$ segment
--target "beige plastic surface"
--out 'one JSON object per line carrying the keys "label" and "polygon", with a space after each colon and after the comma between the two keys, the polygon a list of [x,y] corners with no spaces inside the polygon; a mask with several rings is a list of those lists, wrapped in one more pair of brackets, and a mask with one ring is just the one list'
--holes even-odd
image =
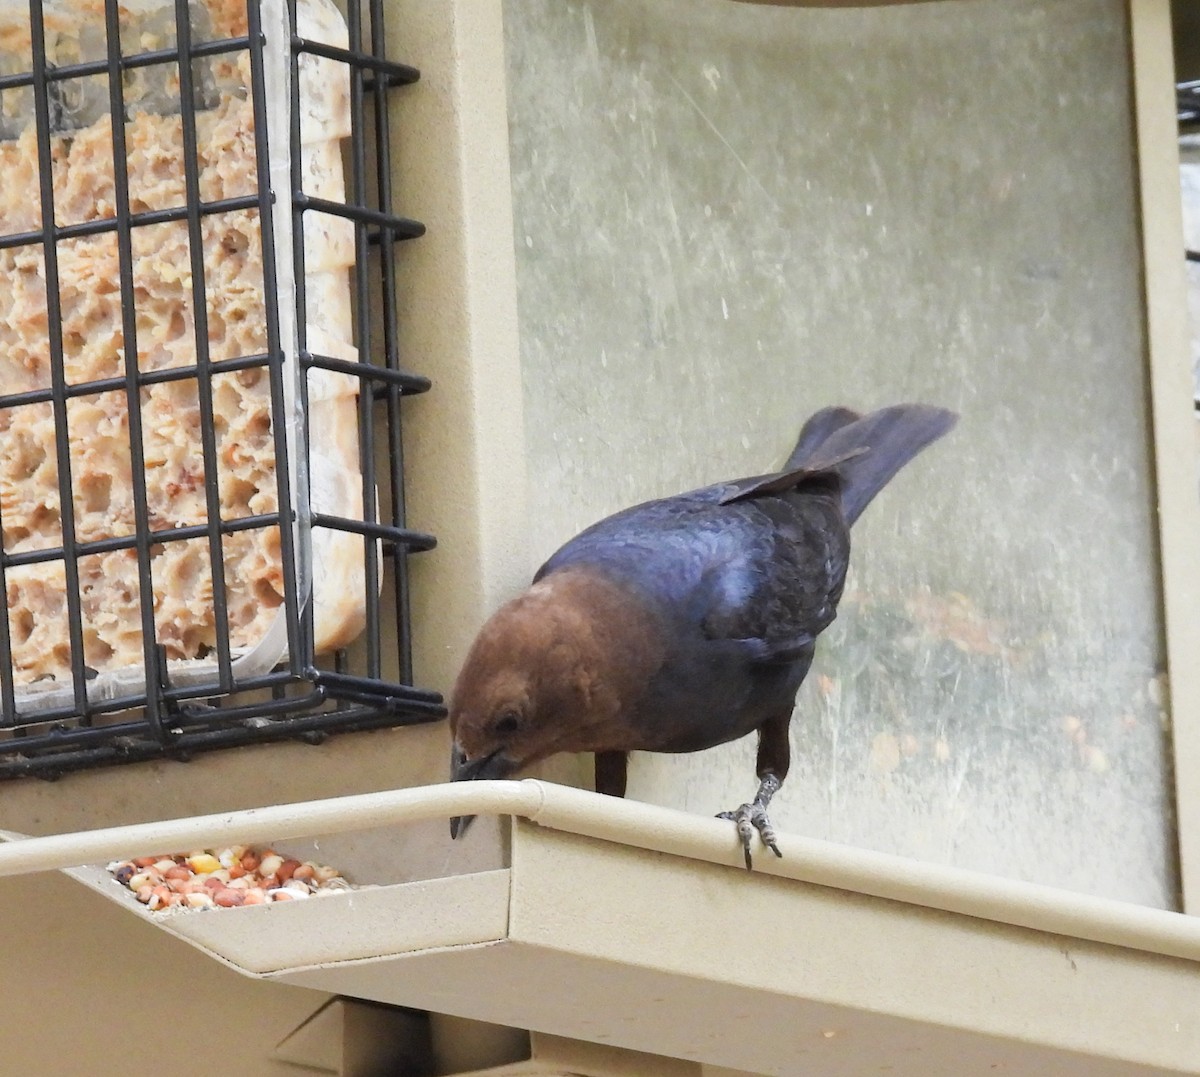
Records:
{"label": "beige plastic surface", "polygon": [[1152,373],[1152,403],[1158,442],[1155,458],[1162,553],[1162,584],[1173,722],[1172,731],[1183,908],[1195,915],[1200,909],[1200,666],[1195,659],[1200,650],[1200,543],[1200,501],[1197,497],[1196,413],[1190,405],[1195,390],[1188,376],[1189,333],[1187,279],[1178,251],[1184,230],[1180,193],[1179,150],[1174,95],[1175,72],[1171,60],[1171,8],[1161,0],[1132,0],[1131,39],[1135,84],[1148,347]]}
{"label": "beige plastic surface", "polygon": [[[889,1066],[904,1077],[955,1077],[965,1056],[980,1066],[1101,1075],[1200,1072],[1200,1028],[1190,1016],[1200,1003],[1200,923],[1189,917],[782,835],[785,858],[748,875],[725,823],[528,780],[468,783],[58,838],[18,840],[0,847],[0,873],[69,862],[93,849],[133,851],[154,840],[254,840],[272,827],[295,834],[309,826],[344,833],[338,865],[361,884],[377,878],[384,885],[300,902],[232,910],[150,913],[97,867],[69,873],[111,900],[236,969],[282,983],[767,1074],[790,1074],[790,1059],[803,1056],[837,1077]],[[474,830],[447,865],[444,847],[416,841],[406,862],[392,855],[402,832],[355,847],[354,827],[488,810],[494,804],[530,817],[512,825],[511,852],[496,831]],[[332,859],[329,838],[317,843],[277,842],[284,851]],[[497,989],[512,983],[570,985],[570,991]],[[467,873],[425,879],[432,869]]]}

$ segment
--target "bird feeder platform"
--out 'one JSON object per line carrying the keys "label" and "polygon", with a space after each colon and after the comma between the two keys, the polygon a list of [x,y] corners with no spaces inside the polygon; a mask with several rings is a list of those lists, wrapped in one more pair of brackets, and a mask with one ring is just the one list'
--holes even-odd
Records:
{"label": "bird feeder platform", "polygon": [[[781,1075],[804,1069],[836,1077],[882,1071],[901,1077],[996,1071],[1089,1075],[1200,1074],[1200,921],[1190,917],[793,836],[780,836],[784,859],[759,854],[750,873],[730,824],[532,780],[418,788],[44,838],[11,837],[0,849],[0,875],[61,869],[94,891],[247,976],[684,1060],[743,1072]],[[233,909],[150,912],[104,868],[109,859],[261,841],[291,856],[336,864],[357,887],[324,898]],[[463,841],[450,844],[445,820],[473,812],[481,817]]]}

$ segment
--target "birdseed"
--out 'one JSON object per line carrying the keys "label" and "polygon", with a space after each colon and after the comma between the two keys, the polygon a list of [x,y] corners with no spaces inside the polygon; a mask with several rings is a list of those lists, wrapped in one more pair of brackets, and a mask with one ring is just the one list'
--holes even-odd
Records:
{"label": "birdseed", "polygon": [[163,856],[149,856],[112,862],[106,867],[119,884],[133,892],[138,900],[151,910],[229,908],[305,899],[351,889],[351,885],[335,868],[284,856],[269,848],[261,850],[239,845],[217,850],[200,850]]}

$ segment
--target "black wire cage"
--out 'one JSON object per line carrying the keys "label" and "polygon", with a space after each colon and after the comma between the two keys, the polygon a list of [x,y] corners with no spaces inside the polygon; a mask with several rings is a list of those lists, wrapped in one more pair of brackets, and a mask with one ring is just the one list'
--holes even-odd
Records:
{"label": "black wire cage", "polygon": [[1200,130],[1200,80],[1189,80],[1177,83],[1176,87],[1177,113],[1181,134],[1195,133]]}
{"label": "black wire cage", "polygon": [[430,386],[401,364],[397,320],[396,246],[424,228],[392,212],[388,96],[419,73],[386,57],[382,0],[349,0],[341,13],[325,0],[32,0],[0,30],[0,463],[0,582],[8,601],[0,626],[0,777],[56,776],[70,770],[280,739],[322,740],[327,734],[431,721],[445,714],[438,694],[412,686],[407,559],[435,541],[405,526],[401,427],[402,399]]}

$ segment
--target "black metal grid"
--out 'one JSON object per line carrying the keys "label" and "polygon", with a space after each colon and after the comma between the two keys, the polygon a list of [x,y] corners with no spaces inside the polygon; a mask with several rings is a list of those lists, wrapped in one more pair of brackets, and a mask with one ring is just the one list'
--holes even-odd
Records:
{"label": "black metal grid", "polygon": [[1192,132],[1200,127],[1200,79],[1181,82],[1176,84],[1177,115],[1181,130],[1185,133]]}
{"label": "black metal grid", "polygon": [[[290,0],[294,259],[302,377],[295,378],[281,342],[272,214],[279,210],[270,191],[264,37],[258,0],[249,0],[247,36],[204,41],[193,24],[198,5],[174,0],[174,46],[123,54],[117,1],[105,0],[106,56],[56,67],[47,58],[41,0],[30,0],[31,70],[0,75],[0,95],[33,92],[42,228],[0,236],[0,249],[31,247],[43,252],[51,384],[17,393],[0,383],[0,411],[48,403],[53,412],[62,544],[38,549],[0,552],[0,589],[14,569],[41,562],[62,563],[70,654],[69,701],[35,708],[14,676],[11,615],[0,619],[0,777],[57,776],[68,770],[160,757],[186,758],[197,751],[284,738],[323,739],[327,734],[433,720],[445,714],[438,694],[411,686],[407,554],[432,548],[434,539],[405,527],[400,430],[403,396],[425,391],[430,383],[402,366],[398,338],[394,259],[397,242],[423,234],[423,225],[392,213],[388,103],[391,89],[417,80],[415,69],[385,58],[382,0],[369,0],[369,32],[358,0],[348,0],[349,48],[303,39],[297,31],[296,0]],[[125,85],[132,72],[177,64],[186,197],[183,205],[144,211],[131,209],[125,124],[112,123],[114,213],[107,219],[57,222],[51,158],[66,80],[105,76],[110,116],[126,116]],[[115,232],[118,255],[124,376],[73,384],[66,378],[60,304],[59,245],[70,239]],[[76,532],[68,422],[69,401],[106,392],[123,392],[128,417],[134,533],[81,541]],[[210,214],[256,210],[262,235],[266,352],[216,360],[210,355],[201,220]],[[214,378],[252,369],[269,376],[277,511],[224,519],[215,479],[219,465],[213,413]],[[147,502],[141,399],[146,387],[169,381],[194,381],[201,418],[199,455],[205,479],[206,523],[164,527],[151,518]],[[195,363],[154,370],[140,370],[132,237],[136,228],[185,221],[189,240]],[[136,552],[145,679],[138,689],[102,700],[88,689],[98,678],[85,659],[79,559],[116,550]],[[224,540],[240,530],[278,528],[288,655],[269,672],[239,677],[231,642],[224,564]],[[357,378],[363,517],[308,513],[304,488],[309,448],[308,371],[325,369]],[[257,176],[255,194],[205,201],[201,196],[196,112],[204,106],[204,63],[241,53],[249,55]],[[153,550],[167,543],[203,540],[211,568],[215,639],[201,684],[178,677],[158,637],[154,612]],[[304,233],[319,213],[352,221],[356,256],[353,284],[357,362],[314,353],[306,341]],[[349,69],[352,129],[348,158],[346,205],[312,196],[302,186],[299,65],[306,54],[338,61]],[[314,527],[360,536],[364,547],[366,627],[361,641],[326,658],[314,654],[313,604],[302,591]],[[303,419],[294,430],[283,421],[294,386]],[[375,445],[386,439],[386,474],[377,475]],[[387,618],[395,620],[395,646],[385,646]],[[301,475],[288,474],[294,450]],[[385,514],[376,514],[377,489]]]}

